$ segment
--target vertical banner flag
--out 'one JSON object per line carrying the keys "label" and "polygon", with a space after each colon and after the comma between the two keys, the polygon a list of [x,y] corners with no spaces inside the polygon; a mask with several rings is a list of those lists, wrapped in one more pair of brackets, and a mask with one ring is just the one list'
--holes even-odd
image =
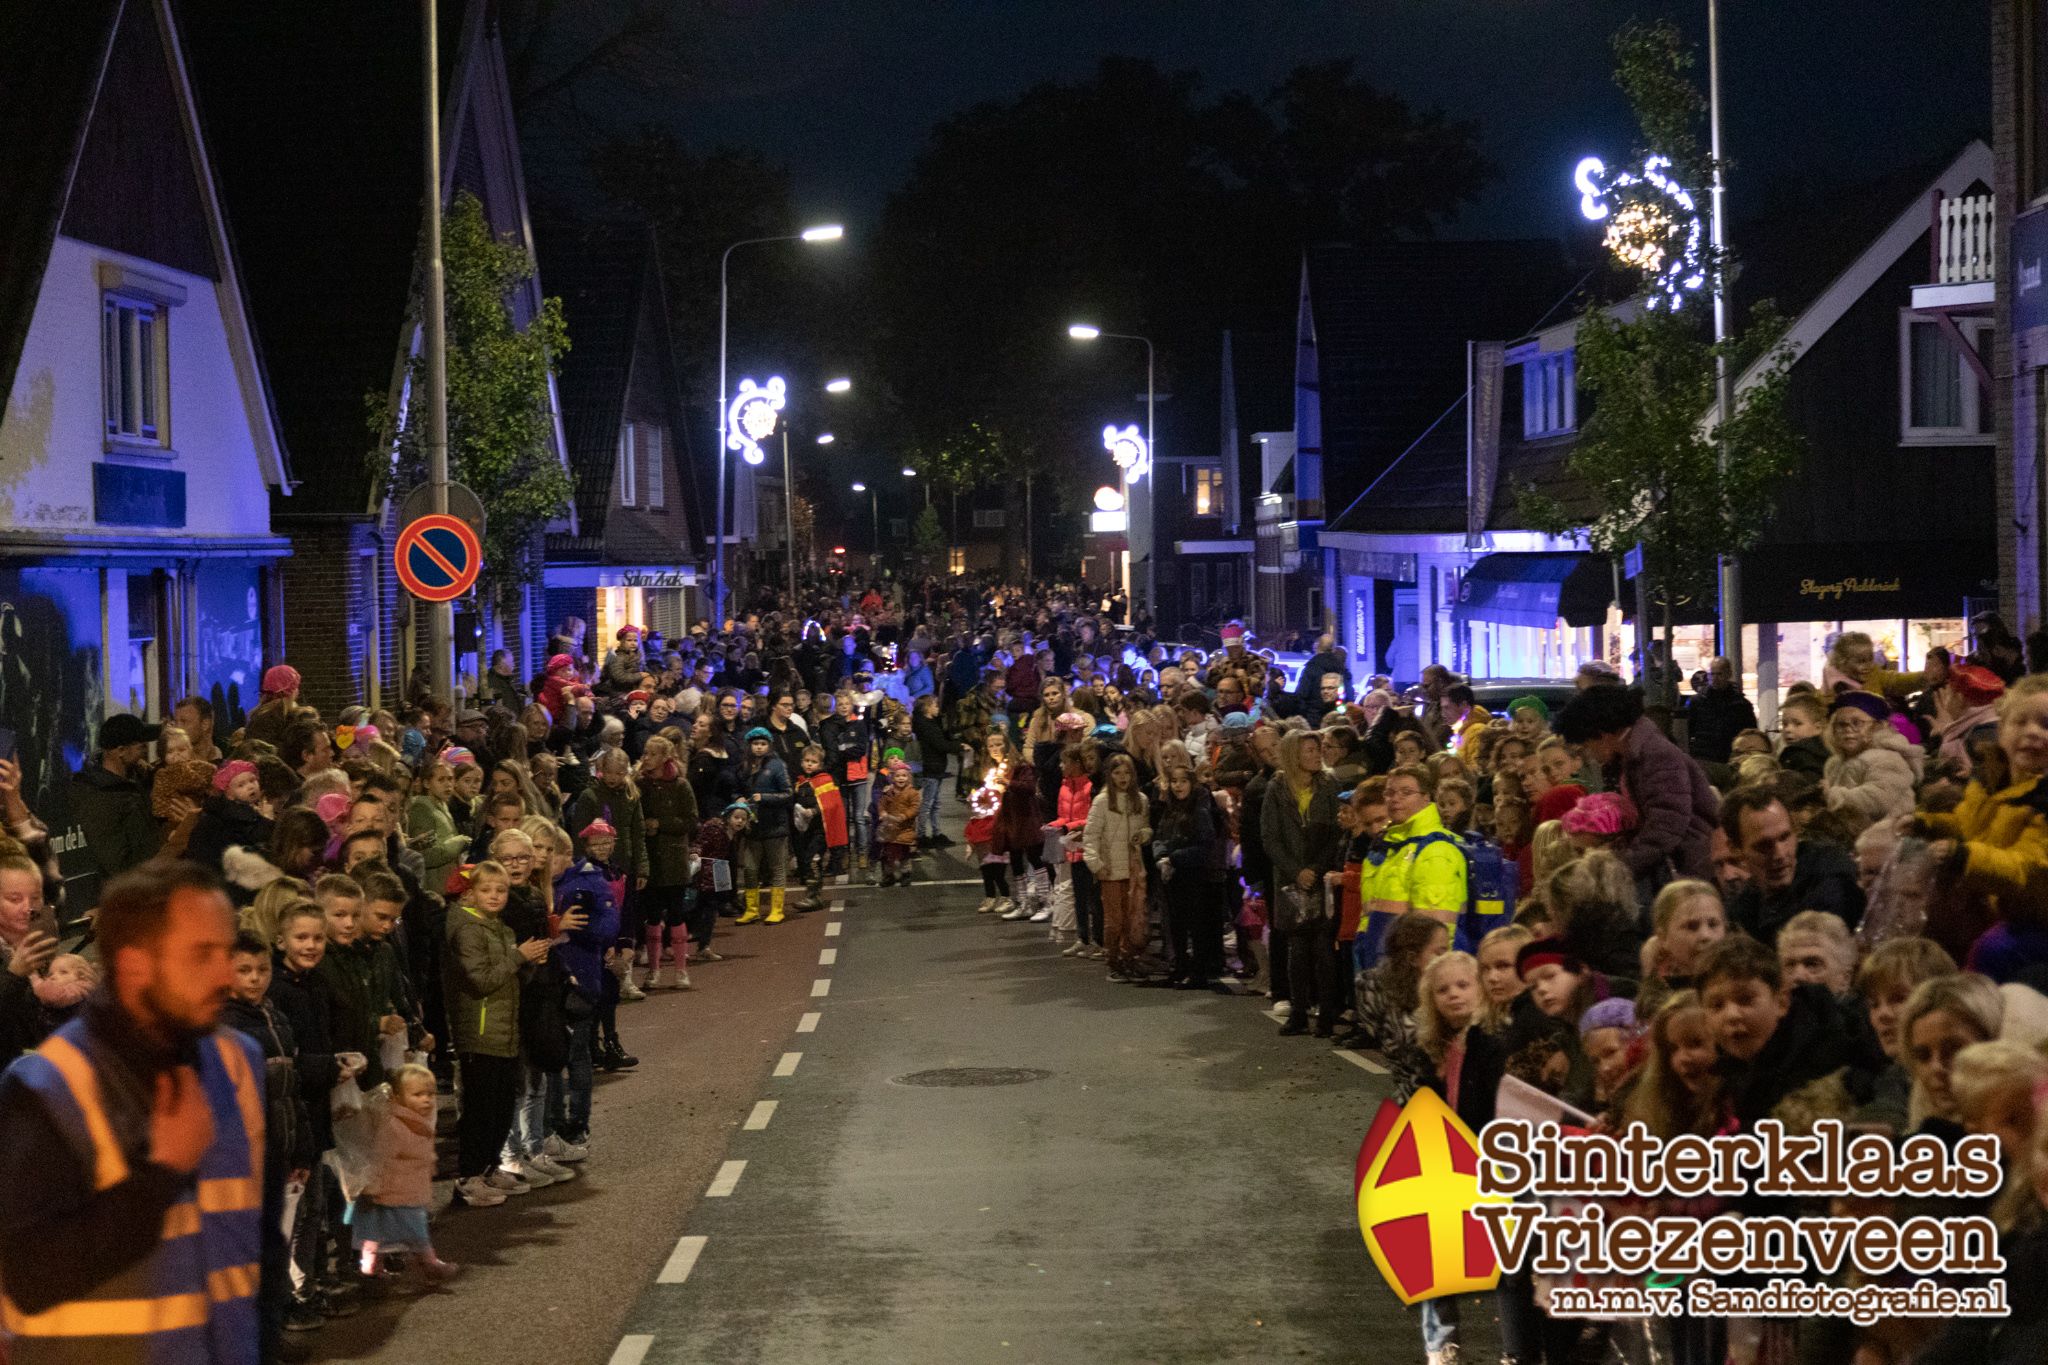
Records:
{"label": "vertical banner flag", "polygon": [[1468,418],[1468,492],[1467,547],[1478,548],[1489,523],[1498,472],[1504,377],[1504,342],[1493,341],[1468,343],[1469,389]]}

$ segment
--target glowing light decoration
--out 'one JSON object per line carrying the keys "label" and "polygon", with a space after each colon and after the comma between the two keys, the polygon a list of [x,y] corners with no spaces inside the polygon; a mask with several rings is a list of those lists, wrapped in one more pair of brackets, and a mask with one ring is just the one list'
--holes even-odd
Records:
{"label": "glowing light decoration", "polygon": [[1610,173],[1598,157],[1585,157],[1574,170],[1574,186],[1580,193],[1582,214],[1590,221],[1607,221],[1604,244],[1617,259],[1649,277],[1651,289],[1648,306],[1676,309],[1705,282],[1702,221],[1691,193],[1669,174],[1670,159],[1655,155],[1645,161],[1640,172],[1618,171]]}
{"label": "glowing light decoration", "polygon": [[766,457],[761,445],[776,429],[779,414],[786,406],[786,383],[781,377],[771,377],[765,386],[757,386],[752,379],[741,379],[738,392],[728,407],[726,447],[740,454],[749,465],[760,465]]}
{"label": "glowing light decoration", "polygon": [[1094,491],[1093,500],[1096,510],[1103,512],[1113,512],[1125,510],[1125,496],[1114,487],[1105,485]]}
{"label": "glowing light decoration", "polygon": [[1103,429],[1103,444],[1115,463],[1124,471],[1123,480],[1128,485],[1134,485],[1146,476],[1150,467],[1150,449],[1137,424],[1133,423],[1121,429],[1112,424]]}

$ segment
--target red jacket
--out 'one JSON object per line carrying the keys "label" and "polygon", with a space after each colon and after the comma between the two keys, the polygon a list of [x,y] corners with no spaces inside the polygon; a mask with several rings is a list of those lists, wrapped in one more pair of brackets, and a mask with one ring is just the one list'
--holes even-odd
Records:
{"label": "red jacket", "polygon": [[[1092,803],[1092,782],[1087,776],[1070,776],[1063,780],[1058,796],[1056,823],[1069,835],[1079,835],[1086,827]],[[1081,862],[1083,856],[1081,848],[1077,844],[1067,850],[1066,858],[1069,863]]]}

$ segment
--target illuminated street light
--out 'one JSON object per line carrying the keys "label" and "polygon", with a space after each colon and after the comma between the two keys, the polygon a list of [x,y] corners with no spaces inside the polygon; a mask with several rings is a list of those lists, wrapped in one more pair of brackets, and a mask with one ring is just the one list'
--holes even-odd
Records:
{"label": "illuminated street light", "polygon": [[844,237],[844,226],[836,224],[814,226],[800,233],[801,240],[807,243],[819,243],[837,241]]}
{"label": "illuminated street light", "polygon": [[1085,341],[1091,341],[1098,338],[1102,335],[1100,328],[1092,325],[1076,323],[1069,326],[1068,335],[1073,339]]}
{"label": "illuminated street light", "polygon": [[900,471],[904,477],[915,477],[917,471],[913,468],[909,467],[905,467]]}
{"label": "illuminated street light", "polygon": [[861,482],[854,482],[851,486],[851,490],[857,493],[867,491],[867,486]]}
{"label": "illuminated street light", "polygon": [[825,392],[836,394],[842,394],[850,391],[852,387],[852,382],[850,378],[841,377],[830,381],[825,386]]}
{"label": "illuminated street light", "polygon": [[816,439],[816,443],[822,446],[827,446],[833,444],[836,438],[833,433],[827,432],[819,434]]}
{"label": "illuminated street light", "polygon": [[1093,324],[1077,323],[1069,325],[1068,335],[1076,341],[1091,342],[1099,338],[1118,339],[1143,343],[1147,352],[1146,419],[1143,434],[1130,433],[1132,443],[1110,440],[1114,428],[1105,429],[1105,445],[1124,470],[1124,482],[1131,488],[1128,521],[1131,537],[1131,563],[1144,565],[1144,607],[1154,611],[1158,609],[1156,586],[1156,502],[1147,474],[1153,462],[1154,421],[1156,397],[1156,352],[1151,339],[1140,335],[1108,332]]}

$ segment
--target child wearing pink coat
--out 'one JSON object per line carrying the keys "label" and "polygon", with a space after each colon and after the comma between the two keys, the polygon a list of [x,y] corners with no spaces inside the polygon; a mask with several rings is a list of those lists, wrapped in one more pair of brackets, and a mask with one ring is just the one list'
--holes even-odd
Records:
{"label": "child wearing pink coat", "polygon": [[441,1284],[457,1275],[461,1267],[436,1256],[428,1229],[428,1209],[436,1163],[435,1139],[436,1079],[427,1067],[411,1064],[396,1069],[391,1078],[391,1099],[377,1134],[371,1178],[346,1213],[363,1276],[377,1276],[383,1256],[401,1250],[419,1252],[421,1273],[430,1284]]}

